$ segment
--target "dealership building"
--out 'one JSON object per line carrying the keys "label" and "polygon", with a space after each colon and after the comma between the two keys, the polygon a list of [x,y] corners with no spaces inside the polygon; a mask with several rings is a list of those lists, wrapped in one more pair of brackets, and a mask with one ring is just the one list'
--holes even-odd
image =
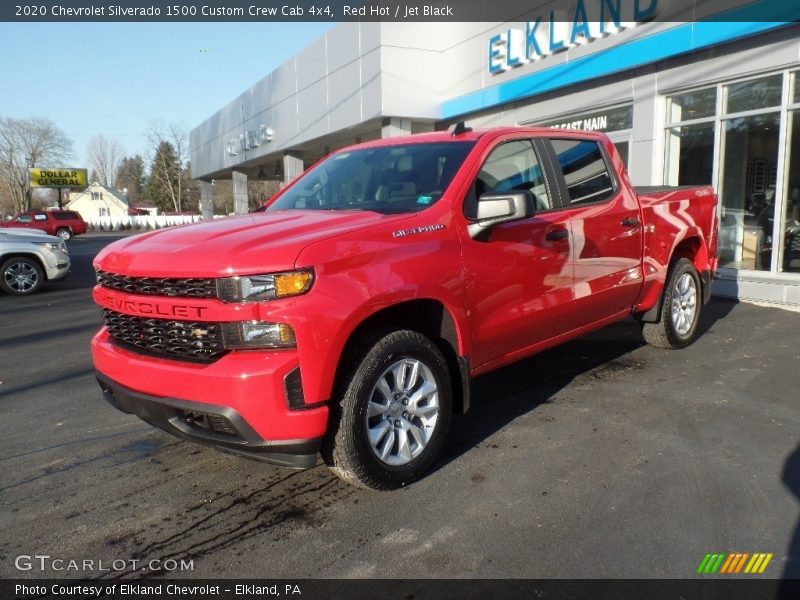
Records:
{"label": "dealership building", "polygon": [[670,19],[659,13],[658,0],[580,0],[566,13],[537,8],[517,23],[399,23],[357,22],[340,24],[246,90],[190,132],[192,171],[201,182],[202,208],[210,215],[213,180],[232,179],[236,212],[247,212],[247,181],[280,179],[286,183],[328,152],[361,141],[445,129],[461,120],[474,128],[519,124],[606,131],[627,164],[633,185],[713,184],[720,197],[720,268],[714,294],[800,306],[800,26],[781,14],[774,21],[763,21],[764,10],[785,11],[790,2],[761,1],[726,13],[702,16],[701,1],[694,2],[692,17]]}

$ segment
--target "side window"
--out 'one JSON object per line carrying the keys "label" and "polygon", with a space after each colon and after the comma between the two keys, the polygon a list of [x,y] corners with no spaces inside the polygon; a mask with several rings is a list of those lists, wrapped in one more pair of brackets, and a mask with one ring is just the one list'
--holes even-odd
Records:
{"label": "side window", "polygon": [[22,223],[28,223],[32,222],[32,219],[30,215],[21,215],[17,217],[16,221]]}
{"label": "side window", "polygon": [[476,178],[475,187],[476,199],[485,192],[505,192],[517,190],[527,190],[533,193],[536,211],[548,210],[553,207],[546,188],[544,175],[531,142],[527,140],[517,140],[504,143],[493,150],[484,163]]}
{"label": "side window", "polygon": [[596,142],[584,140],[558,139],[552,139],[551,143],[564,176],[571,204],[600,202],[611,198],[614,194],[614,184],[602,152]]}
{"label": "side window", "polygon": [[34,220],[39,221],[46,221],[47,219],[47,215],[43,213],[35,213],[34,216]]}

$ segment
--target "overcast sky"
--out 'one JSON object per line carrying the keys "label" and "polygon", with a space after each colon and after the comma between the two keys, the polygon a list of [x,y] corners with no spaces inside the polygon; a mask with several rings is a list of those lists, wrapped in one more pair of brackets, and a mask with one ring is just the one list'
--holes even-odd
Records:
{"label": "overcast sky", "polygon": [[85,166],[86,144],[93,135],[101,134],[120,140],[129,155],[145,152],[143,133],[153,119],[181,122],[188,131],[333,26],[325,23],[41,23],[0,23],[0,116],[17,118],[48,117],[74,141],[75,159],[73,166]]}

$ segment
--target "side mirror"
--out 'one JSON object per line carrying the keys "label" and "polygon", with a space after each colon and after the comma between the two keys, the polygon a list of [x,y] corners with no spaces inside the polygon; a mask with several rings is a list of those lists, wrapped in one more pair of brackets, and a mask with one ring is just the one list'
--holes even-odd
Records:
{"label": "side mirror", "polygon": [[475,239],[483,233],[498,224],[528,218],[535,214],[533,194],[528,190],[516,191],[501,193],[486,193],[480,196],[477,203],[475,219],[468,226],[468,232],[471,238]]}

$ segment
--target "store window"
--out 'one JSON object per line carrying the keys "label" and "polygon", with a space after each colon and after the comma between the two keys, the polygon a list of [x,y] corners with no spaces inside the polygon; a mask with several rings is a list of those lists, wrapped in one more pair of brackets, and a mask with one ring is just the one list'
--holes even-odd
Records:
{"label": "store window", "polygon": [[669,185],[711,185],[713,178],[713,168],[717,88],[709,88],[668,97],[669,126],[666,133],[666,149],[667,153],[665,183]]}
{"label": "store window", "polygon": [[789,114],[789,132],[787,146],[788,154],[785,193],[787,197],[783,230],[783,238],[782,252],[779,263],[780,271],[800,273],[800,75],[794,73],[794,104]]}
{"label": "store window", "polygon": [[[667,121],[665,135],[665,183],[672,185],[716,185],[721,204],[719,250],[721,267],[749,270],[800,272],[800,90],[796,73],[780,73],[772,75],[723,84],[673,95],[667,98]],[[785,169],[780,168],[782,128],[787,128]],[[786,87],[791,91],[788,107],[783,100]]]}
{"label": "store window", "polygon": [[673,123],[696,120],[701,118],[714,117],[716,113],[717,88],[708,88],[702,90],[694,91],[670,97],[668,101],[669,122]]}
{"label": "store window", "polygon": [[783,78],[781,74],[765,78],[737,83],[726,86],[726,113],[733,113],[744,112],[762,108],[777,107],[781,105],[782,85]]}
{"label": "store window", "polygon": [[779,113],[728,119],[724,120],[723,139],[723,168],[721,186],[724,225],[728,237],[721,239],[724,251],[721,256],[721,266],[760,270],[770,270],[775,209],[775,201],[779,127]]}
{"label": "store window", "polygon": [[713,167],[715,124],[711,122],[671,127],[667,131],[666,141],[667,147],[667,164],[666,183],[670,185],[711,185],[713,177]]}
{"label": "store window", "polygon": [[778,75],[732,84],[722,88],[726,108],[722,116],[722,163],[719,186],[722,200],[722,215],[720,266],[753,270],[770,270],[773,244],[780,124],[780,102],[783,76]]}

